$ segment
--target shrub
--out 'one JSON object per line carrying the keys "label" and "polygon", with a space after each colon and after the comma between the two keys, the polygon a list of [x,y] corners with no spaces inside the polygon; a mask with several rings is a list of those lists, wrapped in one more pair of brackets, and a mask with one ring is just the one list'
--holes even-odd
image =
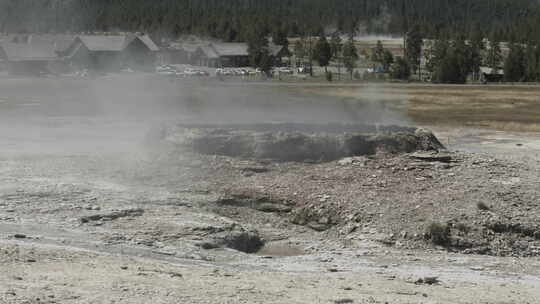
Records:
{"label": "shrub", "polygon": [[483,202],[478,202],[476,205],[478,209],[486,211],[491,209],[490,208],[487,204],[486,204]]}
{"label": "shrub", "polygon": [[329,83],[330,82],[333,80],[333,76],[332,72],[326,72],[326,79]]}
{"label": "shrub", "polygon": [[430,224],[427,228],[426,235],[431,241],[434,244],[443,246],[448,245],[450,241],[451,235],[450,227],[447,225],[435,222]]}
{"label": "shrub", "polygon": [[397,59],[391,67],[391,72],[390,74],[392,78],[397,79],[404,80],[408,80],[411,75],[411,69],[408,62],[404,59],[400,57],[397,58]]}

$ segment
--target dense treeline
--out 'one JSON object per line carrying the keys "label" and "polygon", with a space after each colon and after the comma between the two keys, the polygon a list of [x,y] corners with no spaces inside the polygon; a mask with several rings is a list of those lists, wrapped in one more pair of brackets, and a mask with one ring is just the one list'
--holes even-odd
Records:
{"label": "dense treeline", "polygon": [[9,32],[141,31],[171,35],[190,33],[201,34],[234,41],[246,40],[255,27],[269,34],[280,31],[289,36],[295,36],[319,32],[322,26],[325,30],[337,30],[349,33],[353,31],[374,34],[387,34],[402,35],[413,23],[420,27],[425,37],[433,37],[443,33],[469,33],[474,29],[480,28],[487,32],[497,32],[500,39],[518,41],[540,38],[540,3],[536,0],[151,0],[0,0],[0,31]]}

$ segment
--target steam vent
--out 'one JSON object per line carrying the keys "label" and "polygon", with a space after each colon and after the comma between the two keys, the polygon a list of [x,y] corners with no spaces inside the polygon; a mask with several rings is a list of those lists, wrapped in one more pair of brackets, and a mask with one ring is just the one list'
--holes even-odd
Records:
{"label": "steam vent", "polygon": [[180,149],[203,154],[258,159],[268,159],[280,161],[317,162],[331,161],[345,157],[367,155],[372,155],[380,152],[387,153],[410,153],[418,151],[438,151],[445,148],[431,132],[423,129],[397,126],[380,126],[360,124],[311,124],[289,123],[270,123],[268,124],[226,124],[220,125],[198,124],[181,124],[162,130],[160,137],[168,143],[172,144]]}

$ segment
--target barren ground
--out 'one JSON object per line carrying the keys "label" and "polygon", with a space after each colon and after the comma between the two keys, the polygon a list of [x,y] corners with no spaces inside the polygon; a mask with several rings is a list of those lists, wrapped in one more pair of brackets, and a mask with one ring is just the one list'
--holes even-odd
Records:
{"label": "barren ground", "polygon": [[[534,128],[535,88],[450,87],[445,91],[438,87],[325,87],[289,85],[178,84],[151,77],[127,76],[93,80],[21,79],[0,79],[0,303],[535,303],[540,296],[540,262],[535,232],[538,227],[538,202],[539,140],[536,134],[504,130],[491,123],[482,126],[498,129],[479,129],[463,126],[483,115],[477,103],[484,102],[493,115],[484,121],[526,123]],[[458,149],[449,165],[415,160],[405,155],[386,155],[317,164],[268,162],[179,152],[173,145],[148,144],[147,134],[154,134],[160,125],[175,122],[250,122],[279,121],[398,123],[431,126],[450,150]],[[432,221],[453,224],[452,239],[471,246],[436,246],[424,238],[425,227]],[[455,96],[460,90],[481,98],[463,114],[451,114],[464,105],[462,99],[440,96]],[[517,224],[534,232],[523,236],[524,229],[496,232],[492,223]],[[265,197],[273,206],[258,207],[251,199]],[[239,251],[254,251],[260,238],[267,244],[257,254]],[[458,223],[470,228],[467,233],[457,231]],[[479,210],[478,202],[485,203],[489,210]],[[223,204],[232,197],[238,204]],[[456,100],[455,109],[449,108],[449,101]],[[524,103],[523,117],[517,115]],[[249,204],[237,198],[243,194]]]}

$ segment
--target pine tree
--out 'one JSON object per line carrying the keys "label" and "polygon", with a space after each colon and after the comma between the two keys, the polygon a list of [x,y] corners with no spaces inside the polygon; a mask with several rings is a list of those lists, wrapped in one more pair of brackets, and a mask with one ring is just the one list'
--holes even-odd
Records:
{"label": "pine tree", "polygon": [[504,73],[505,81],[514,82],[523,81],[526,75],[525,58],[525,54],[522,45],[513,43],[509,45],[510,51],[504,63]]}
{"label": "pine tree", "polygon": [[433,49],[433,52],[430,64],[435,69],[444,59],[446,57],[450,47],[449,41],[445,38],[440,38],[435,41]]}
{"label": "pine tree", "polygon": [[331,48],[332,56],[332,57],[336,62],[337,60],[338,68],[338,80],[342,79],[341,78],[342,53],[343,46],[341,37],[340,36],[338,32],[336,32],[332,35],[330,43]]}
{"label": "pine tree", "polygon": [[266,36],[260,34],[262,30],[259,26],[250,34],[248,42],[248,53],[251,65],[255,68],[258,68],[265,73],[268,74],[270,70],[271,66],[271,58],[268,47],[268,40]]}
{"label": "pine tree", "polygon": [[341,52],[343,46],[342,44],[342,40],[339,34],[340,33],[335,32],[332,36],[330,42],[332,57],[334,58],[338,58]]}
{"label": "pine tree", "polygon": [[458,69],[459,71],[456,79],[459,79],[459,82],[466,82],[467,77],[470,72],[472,72],[472,64],[471,60],[472,56],[471,53],[472,53],[470,45],[467,44],[463,35],[458,35],[454,42],[453,51]]}
{"label": "pine tree", "polygon": [[315,46],[314,51],[314,58],[319,64],[321,66],[325,68],[325,73],[327,73],[327,67],[332,57],[331,47],[326,38],[323,34],[322,36],[320,36]]}
{"label": "pine tree", "polygon": [[315,56],[314,47],[315,46],[314,39],[310,34],[307,39],[306,46],[306,52],[309,63],[309,72],[311,77],[313,77],[313,60],[315,60]]}
{"label": "pine tree", "polygon": [[379,40],[378,39],[376,46],[373,50],[372,52],[371,59],[373,62],[378,63],[381,65],[383,64],[384,57],[384,53],[385,51],[381,41]]}
{"label": "pine tree", "polygon": [[426,63],[425,66],[426,70],[430,73],[433,73],[435,64],[434,65],[435,51],[435,41],[433,40],[428,40],[424,48],[424,50],[423,55]]}
{"label": "pine tree", "polygon": [[501,50],[500,43],[496,34],[494,32],[489,39],[489,44],[490,46],[487,52],[486,61],[487,66],[491,69],[491,73],[496,73],[496,71],[500,69],[500,65],[503,59]]}
{"label": "pine tree", "polygon": [[410,76],[410,72],[411,70],[408,63],[405,58],[399,57],[398,57],[393,65],[392,65],[390,74],[392,78],[404,80],[408,80]]}
{"label": "pine tree", "polygon": [[470,55],[471,69],[473,73],[473,80],[479,80],[480,68],[483,63],[484,59],[482,54],[485,49],[485,45],[484,41],[483,34],[480,30],[476,30],[472,35],[470,42]]}
{"label": "pine tree", "polygon": [[462,70],[460,66],[460,60],[454,48],[452,48],[447,51],[445,56],[437,64],[434,73],[433,77],[433,81],[439,83],[466,83],[466,75],[462,74]]}
{"label": "pine tree", "polygon": [[525,65],[526,69],[525,74],[525,79],[530,82],[532,82],[540,80],[539,75],[540,77],[540,72],[539,68],[540,66],[539,53],[538,46],[536,46],[532,43],[528,43],[525,50]]}
{"label": "pine tree", "polygon": [[384,52],[382,64],[385,72],[389,71],[391,66],[394,62],[394,57],[392,53],[388,50],[385,50]]}
{"label": "pine tree", "polygon": [[356,61],[358,60],[358,56],[356,47],[354,43],[353,37],[351,36],[347,42],[345,44],[343,48],[343,59],[344,65],[349,73],[350,73],[351,81],[353,78],[353,73],[354,69],[356,66]]}
{"label": "pine tree", "polygon": [[284,29],[279,28],[278,30],[273,33],[272,39],[274,44],[288,47],[289,43],[287,37],[287,36],[283,30]]}
{"label": "pine tree", "polygon": [[422,51],[423,41],[419,26],[415,24],[411,29],[406,36],[406,44],[405,49],[407,62],[408,62],[413,73],[417,72],[420,66],[420,60],[422,55]]}
{"label": "pine tree", "polygon": [[238,33],[234,28],[230,27],[229,29],[228,27],[226,34],[225,32],[224,41],[229,42],[233,42],[237,40]]}
{"label": "pine tree", "polygon": [[470,62],[470,48],[466,43],[463,37],[459,36],[450,43],[450,41],[442,36],[430,44],[429,46],[427,62],[426,66],[428,70],[432,72],[431,81],[437,83],[465,83],[468,75],[471,69]]}
{"label": "pine tree", "polygon": [[306,40],[302,37],[296,41],[294,47],[294,53],[297,60],[298,61],[303,65],[304,64],[304,60],[306,56],[305,41]]}

